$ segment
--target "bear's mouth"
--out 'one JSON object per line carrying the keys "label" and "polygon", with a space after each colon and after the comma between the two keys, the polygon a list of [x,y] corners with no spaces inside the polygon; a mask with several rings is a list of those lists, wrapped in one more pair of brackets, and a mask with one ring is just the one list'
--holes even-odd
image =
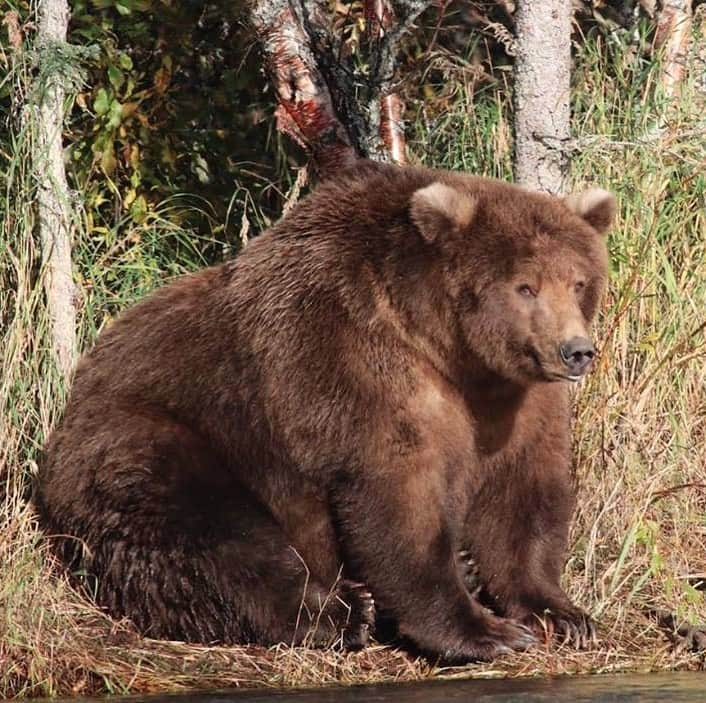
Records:
{"label": "bear's mouth", "polygon": [[585,374],[572,375],[572,374],[548,371],[545,369],[542,370],[546,379],[552,381],[567,381],[575,383],[583,379]]}
{"label": "bear's mouth", "polygon": [[542,379],[549,382],[568,381],[575,383],[579,381],[584,377],[585,373],[577,374],[570,374],[567,372],[560,372],[547,367],[543,362],[539,353],[533,346],[526,346],[525,351],[526,355],[532,360],[535,370]]}
{"label": "bear's mouth", "polygon": [[585,374],[574,375],[566,374],[562,374],[554,373],[554,380],[567,380],[571,382],[577,382],[583,378]]}

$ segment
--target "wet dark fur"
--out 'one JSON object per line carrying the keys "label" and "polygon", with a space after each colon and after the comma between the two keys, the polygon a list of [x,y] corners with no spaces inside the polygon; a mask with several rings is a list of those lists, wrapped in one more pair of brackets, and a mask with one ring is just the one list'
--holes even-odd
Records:
{"label": "wet dark fur", "polygon": [[[370,594],[419,650],[455,661],[490,658],[510,648],[525,648],[533,638],[511,618],[530,623],[548,608],[556,619],[581,627],[585,620],[559,587],[572,505],[567,384],[537,379],[507,379],[482,360],[508,354],[499,321],[483,313],[489,284],[512,275],[516,262],[534,253],[537,232],[549,240],[552,265],[574,256],[591,278],[581,308],[587,321],[593,316],[605,273],[605,249],[599,234],[555,199],[527,193],[511,185],[463,176],[364,163],[306,199],[281,223],[252,242],[236,260],[174,281],[126,312],[106,330],[79,365],[62,422],[51,437],[41,469],[37,503],[42,523],[69,568],[93,574],[96,600],[116,616],[129,616],[147,635],[204,642],[298,642],[319,621],[315,642],[330,642],[342,632],[348,646],[364,645],[373,616]],[[478,207],[467,232],[453,222],[429,221],[423,237],[409,215],[411,194],[438,179],[473,194]],[[468,589],[456,553],[469,549],[500,618],[487,613]]]}

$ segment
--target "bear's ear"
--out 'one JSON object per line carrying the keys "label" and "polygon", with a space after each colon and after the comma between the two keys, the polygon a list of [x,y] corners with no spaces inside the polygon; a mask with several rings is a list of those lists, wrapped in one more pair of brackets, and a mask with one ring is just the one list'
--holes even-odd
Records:
{"label": "bear's ear", "polygon": [[410,207],[411,219],[427,242],[434,242],[440,234],[449,230],[457,230],[470,224],[475,214],[477,207],[477,202],[474,197],[463,193],[448,185],[437,181],[414,192],[411,198]]}
{"label": "bear's ear", "polygon": [[563,201],[569,209],[584,220],[600,233],[606,232],[612,221],[616,211],[616,200],[612,194],[600,188],[593,188],[582,192],[566,196]]}

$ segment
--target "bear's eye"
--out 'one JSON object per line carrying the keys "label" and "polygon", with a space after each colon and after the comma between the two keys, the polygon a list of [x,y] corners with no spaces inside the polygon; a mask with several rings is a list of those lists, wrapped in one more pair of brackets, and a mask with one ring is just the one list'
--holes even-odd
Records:
{"label": "bear's eye", "polygon": [[580,293],[585,287],[585,282],[583,281],[579,281],[575,283],[574,288],[576,293]]}
{"label": "bear's eye", "polygon": [[527,284],[522,285],[518,286],[517,290],[520,294],[525,297],[536,297],[537,293],[531,286]]}

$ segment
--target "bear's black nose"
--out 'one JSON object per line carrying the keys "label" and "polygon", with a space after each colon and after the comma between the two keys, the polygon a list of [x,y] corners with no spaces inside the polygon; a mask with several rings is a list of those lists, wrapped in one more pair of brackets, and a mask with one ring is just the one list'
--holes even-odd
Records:
{"label": "bear's black nose", "polygon": [[560,345],[560,351],[561,357],[568,369],[571,376],[576,376],[582,375],[587,369],[595,355],[595,349],[590,339],[582,337],[575,337]]}

